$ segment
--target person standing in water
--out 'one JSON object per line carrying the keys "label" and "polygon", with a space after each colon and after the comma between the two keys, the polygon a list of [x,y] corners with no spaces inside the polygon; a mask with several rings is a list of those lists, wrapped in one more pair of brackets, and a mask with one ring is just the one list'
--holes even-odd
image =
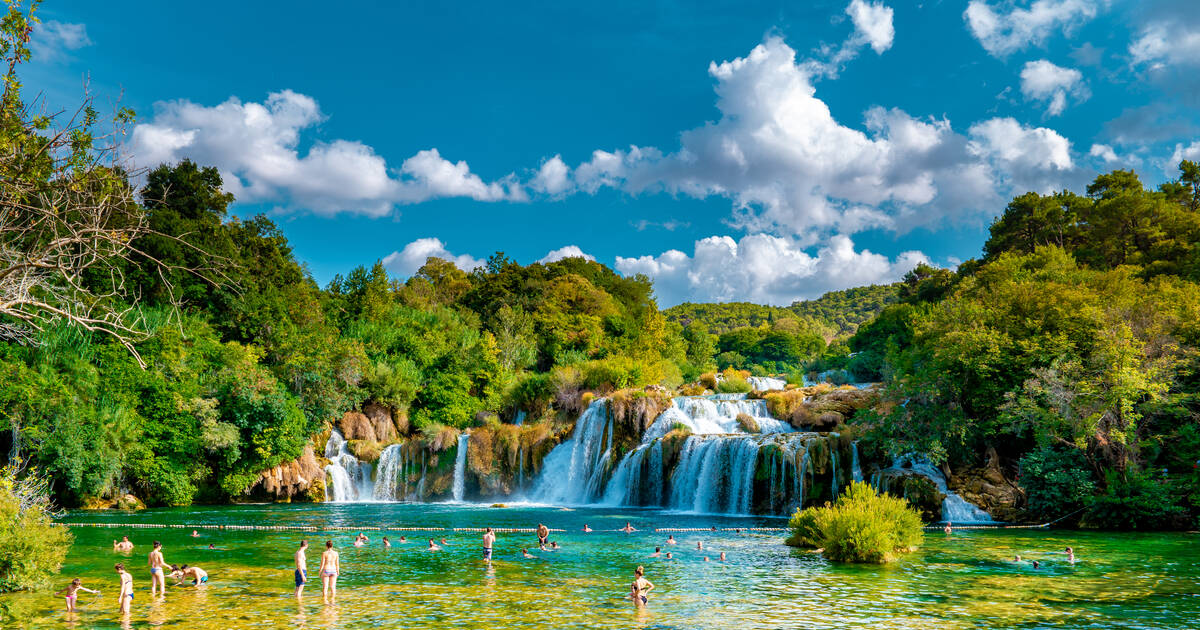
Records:
{"label": "person standing in water", "polygon": [[383,536],[382,539],[382,546],[386,549],[391,547],[391,544],[387,536]]}
{"label": "person standing in water", "polygon": [[654,588],[653,584],[644,578],[644,567],[638,566],[634,573],[635,578],[631,585],[631,599],[637,607],[644,607],[648,602],[648,593]]}
{"label": "person standing in water", "polygon": [[148,555],[148,560],[151,576],[151,595],[153,598],[157,590],[160,595],[165,596],[165,590],[166,586],[164,569],[167,565],[165,562],[161,549],[162,549],[161,541],[154,541],[152,550]]}
{"label": "person standing in water", "polygon": [[626,533],[631,533],[638,530],[631,525],[631,523],[627,522],[625,526],[620,530],[618,531],[622,531]]}
{"label": "person standing in water", "polygon": [[62,595],[65,599],[67,612],[76,612],[76,607],[77,595],[78,591],[83,591],[94,594],[99,595],[100,591],[90,589],[83,587],[80,578],[74,578],[68,586],[61,590],[55,593],[55,595]]}
{"label": "person standing in water", "polygon": [[303,590],[307,581],[307,566],[306,553],[308,546],[307,540],[301,540],[298,548],[294,555],[294,560],[295,568],[294,572],[295,584],[295,595],[297,599],[301,599]]}
{"label": "person standing in water", "polygon": [[333,544],[331,540],[327,540],[325,544],[327,549],[322,553],[319,571],[322,579],[323,589],[323,596],[326,602],[336,598],[336,590],[337,580],[340,573],[340,560],[339,553],[333,549]]}
{"label": "person standing in water", "polygon": [[537,527],[536,532],[538,540],[539,547],[544,547],[547,542],[549,530],[543,523],[539,523]]}
{"label": "person standing in water", "polygon": [[118,603],[120,612],[127,615],[130,611],[130,608],[133,597],[133,586],[132,575],[125,571],[124,563],[117,563],[114,567],[120,579],[120,585],[118,597]]}
{"label": "person standing in water", "polygon": [[944,533],[947,534],[951,534],[952,532],[952,523],[948,521],[947,522],[944,528]]}
{"label": "person standing in water", "polygon": [[1076,560],[1072,547],[1066,547],[1065,552],[1067,556],[1067,559],[1070,564],[1075,564]]}
{"label": "person standing in water", "polygon": [[492,559],[493,547],[496,537],[491,527],[487,527],[485,532],[482,537],[483,552],[483,558],[488,565],[490,565]]}
{"label": "person standing in water", "polygon": [[123,536],[121,542],[115,541],[113,543],[113,547],[114,551],[127,552],[133,550],[133,544],[129,540],[128,536]]}
{"label": "person standing in water", "polygon": [[582,531],[585,533],[590,533],[593,531],[588,524],[585,523]]}

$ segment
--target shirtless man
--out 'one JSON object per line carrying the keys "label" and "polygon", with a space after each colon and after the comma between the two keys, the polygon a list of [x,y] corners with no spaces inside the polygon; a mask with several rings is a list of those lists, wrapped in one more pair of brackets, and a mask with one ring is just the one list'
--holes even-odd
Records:
{"label": "shirtless man", "polygon": [[151,578],[151,596],[153,597],[157,591],[160,595],[165,596],[165,588],[166,586],[164,569],[168,566],[165,562],[161,549],[162,545],[158,540],[154,541],[152,550],[148,555],[148,564],[150,568]]}
{"label": "shirtless man", "polygon": [[650,557],[652,557],[656,558],[661,557],[662,553],[661,552],[661,547],[657,546],[656,546],[653,554],[650,554]]}
{"label": "shirtless man", "polygon": [[483,551],[483,557],[487,564],[490,565],[492,559],[493,547],[496,537],[491,527],[487,527],[485,532],[482,537]]}
{"label": "shirtless man", "polygon": [[703,551],[703,546],[701,541],[697,541],[696,551]]}
{"label": "shirtless man", "polygon": [[326,601],[336,598],[336,589],[337,579],[340,572],[340,560],[338,552],[334,550],[332,541],[328,540],[325,544],[327,549],[322,553],[319,571],[322,579],[323,589],[323,596]]}
{"label": "shirtless man", "polygon": [[1076,560],[1072,547],[1066,547],[1065,552],[1067,556],[1068,562],[1071,564],[1075,564]]}
{"label": "shirtless man", "polygon": [[631,525],[628,521],[625,526],[619,530],[627,533],[631,533],[638,530]]}
{"label": "shirtless man", "polygon": [[547,527],[543,524],[539,523],[536,530],[539,546],[544,546],[547,542],[549,531]]}
{"label": "shirtless man", "polygon": [[196,538],[200,537],[200,536],[197,530],[194,529],[191,535],[191,537]]}
{"label": "shirtless man", "polygon": [[186,579],[191,579],[194,587],[208,582],[208,573],[201,568],[185,564],[178,567],[174,565],[171,566],[172,569],[171,576],[177,580],[177,585],[182,583]]}
{"label": "shirtless man", "polygon": [[131,574],[125,571],[123,563],[117,563],[114,568],[120,578],[120,586],[118,596],[118,603],[120,612],[127,615],[130,611],[130,608],[133,596],[133,584]]}
{"label": "shirtless man", "polygon": [[304,587],[307,581],[307,570],[306,551],[308,547],[308,540],[301,540],[298,548],[294,555],[295,569],[294,573],[295,581],[295,595],[297,599],[301,598]]}
{"label": "shirtless man", "polygon": [[635,579],[631,585],[631,598],[637,607],[644,607],[648,602],[648,594],[655,586],[644,578],[644,568],[640,566],[634,571]]}
{"label": "shirtless man", "polygon": [[114,551],[118,551],[125,552],[132,551],[133,545],[129,540],[128,536],[123,536],[121,542],[115,541],[113,543],[113,547]]}
{"label": "shirtless man", "polygon": [[582,531],[586,533],[590,533],[594,530],[587,524],[585,524]]}
{"label": "shirtless man", "polygon": [[944,533],[947,534],[951,534],[952,532],[952,523],[948,521],[947,522],[944,528]]}
{"label": "shirtless man", "polygon": [[674,539],[673,535],[669,535],[668,539],[666,540],[666,544],[670,545],[674,545],[678,542]]}

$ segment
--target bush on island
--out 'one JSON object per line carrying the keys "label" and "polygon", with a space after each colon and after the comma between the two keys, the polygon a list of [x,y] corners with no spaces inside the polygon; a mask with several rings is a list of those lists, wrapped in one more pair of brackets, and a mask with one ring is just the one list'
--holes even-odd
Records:
{"label": "bush on island", "polygon": [[920,516],[904,499],[878,493],[868,483],[854,482],[835,503],[796,511],[789,522],[791,534],[785,542],[792,546],[823,549],[823,556],[835,561],[882,564],[896,560],[902,554],[915,550],[923,540],[922,522]]}

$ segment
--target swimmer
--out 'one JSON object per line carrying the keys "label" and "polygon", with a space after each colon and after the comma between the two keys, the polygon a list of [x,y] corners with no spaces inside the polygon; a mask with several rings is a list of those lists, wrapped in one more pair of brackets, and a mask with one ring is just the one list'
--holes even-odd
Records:
{"label": "swimmer", "polygon": [[363,535],[360,532],[355,538],[353,544],[354,547],[360,547],[364,546],[365,542]]}
{"label": "swimmer", "polygon": [[339,553],[333,549],[333,544],[331,540],[327,540],[325,544],[327,549],[322,553],[319,571],[322,579],[323,589],[323,596],[326,601],[336,598],[336,588],[338,576],[340,573],[340,560]]}
{"label": "swimmer", "polygon": [[944,533],[947,534],[951,534],[952,532],[952,523],[948,521],[944,527]]}
{"label": "swimmer", "polygon": [[181,566],[171,565],[172,571],[171,576],[177,580],[176,585],[180,584],[186,579],[192,579],[192,585],[196,586],[207,583],[208,579],[208,573],[201,568],[185,564]]}
{"label": "swimmer", "polygon": [[191,535],[191,537],[196,538],[200,537],[200,536],[197,530],[194,529]]}
{"label": "swimmer", "polygon": [[399,543],[404,544],[408,542],[405,536],[402,535],[399,540]]}
{"label": "swimmer", "polygon": [[361,532],[358,533],[358,538],[362,540],[364,544],[368,542],[369,542],[369,538],[364,534]]}
{"label": "swimmer", "polygon": [[672,553],[668,551],[665,555],[665,559],[670,560],[674,559]]}
{"label": "swimmer", "polygon": [[213,543],[210,543],[208,547],[209,550],[214,550],[216,549]]}
{"label": "swimmer", "polygon": [[696,551],[701,551],[703,550],[703,546],[701,541],[697,541]]}
{"label": "swimmer", "polygon": [[1074,564],[1076,561],[1074,553],[1072,547],[1066,547],[1065,551],[1067,555],[1067,559],[1069,563]]}
{"label": "swimmer", "polygon": [[1015,555],[1013,561],[1015,563],[1019,563],[1023,560],[1022,559],[1020,555]]}
{"label": "swimmer", "polygon": [[1034,560],[1032,563],[1032,567],[1035,569],[1039,569],[1040,565],[1039,561]]}
{"label": "swimmer", "polygon": [[635,579],[631,585],[631,599],[638,608],[645,606],[648,602],[648,594],[655,586],[644,578],[644,568],[640,566],[634,571]]}
{"label": "swimmer", "polygon": [[708,556],[704,556],[703,559],[704,562],[709,562],[710,560]]}
{"label": "swimmer", "polygon": [[655,552],[652,554],[650,554],[650,557],[661,557],[661,547],[656,546],[655,548]]}
{"label": "swimmer", "polygon": [[540,543],[542,544],[539,544],[539,550],[543,552],[547,552],[549,551],[544,543]]}
{"label": "swimmer", "polygon": [[118,551],[125,552],[132,551],[133,545],[129,540],[128,536],[123,536],[121,542],[113,541],[113,547],[114,551]]}
{"label": "swimmer", "polygon": [[151,579],[151,597],[155,595],[157,586],[157,592],[161,595],[165,595],[165,578],[164,569],[168,566],[165,562],[161,549],[162,545],[158,540],[154,541],[152,550],[148,555],[148,564],[150,569]]}
{"label": "swimmer", "polygon": [[524,558],[528,559],[532,559],[537,557],[532,555],[528,552],[527,548],[522,548],[521,552]]}
{"label": "swimmer", "polygon": [[593,530],[589,525],[585,523],[585,524],[582,531],[586,533],[591,533]]}
{"label": "swimmer", "polygon": [[301,598],[304,587],[307,581],[307,566],[306,553],[308,546],[307,540],[301,540],[298,548],[294,555],[294,563],[295,595],[297,599]]}
{"label": "swimmer", "polygon": [[428,541],[428,551],[440,551],[442,548],[434,542],[434,539],[430,538]]}
{"label": "swimmer", "polygon": [[629,534],[630,533],[638,530],[632,526],[628,521],[625,526],[619,530]]}
{"label": "swimmer", "polygon": [[100,591],[86,588],[82,586],[80,578],[74,578],[68,586],[61,590],[55,593],[55,595],[63,595],[65,599],[67,612],[75,612],[76,608],[77,592],[81,590],[90,593],[98,595]]}
{"label": "swimmer", "polygon": [[440,539],[440,544],[444,546],[449,546],[449,544],[446,539],[444,537]]}
{"label": "swimmer", "polygon": [[551,542],[550,545],[550,549],[554,551],[560,550],[560,545],[556,542]]}
{"label": "swimmer", "polygon": [[125,571],[124,563],[116,563],[114,568],[120,578],[120,587],[118,597],[119,611],[127,615],[130,611],[130,605],[133,598],[133,588],[132,575]]}
{"label": "swimmer", "polygon": [[482,548],[483,558],[488,565],[490,565],[492,559],[493,547],[496,537],[491,527],[487,527],[485,532],[482,537]]}
{"label": "swimmer", "polygon": [[544,524],[539,523],[536,529],[536,533],[538,540],[539,546],[543,547],[547,542],[549,530]]}
{"label": "swimmer", "polygon": [[719,561],[721,562],[725,562],[726,560],[726,553],[722,551],[719,555]]}
{"label": "swimmer", "polygon": [[383,548],[387,549],[391,547],[391,544],[387,536],[384,536],[382,539]]}
{"label": "swimmer", "polygon": [[669,535],[668,540],[667,538],[666,544],[670,545],[674,545],[678,542],[674,539],[673,535]]}

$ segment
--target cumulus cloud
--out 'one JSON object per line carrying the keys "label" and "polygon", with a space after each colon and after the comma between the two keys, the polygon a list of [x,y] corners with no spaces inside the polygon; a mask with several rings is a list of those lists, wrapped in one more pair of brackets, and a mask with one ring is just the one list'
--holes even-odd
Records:
{"label": "cumulus cloud", "polygon": [[35,25],[29,44],[33,60],[56,61],[66,58],[69,51],[74,51],[93,44],[88,36],[85,25],[81,23],[66,23],[53,20],[48,20]]}
{"label": "cumulus cloud", "polygon": [[1033,45],[1041,45],[1050,34],[1060,29],[1068,32],[1073,28],[1095,17],[1101,5],[1107,4],[1106,0],[1037,0],[1025,8],[1008,5],[995,9],[984,0],[970,0],[964,15],[969,31],[992,56],[1003,57]]}
{"label": "cumulus cloud", "polygon": [[1077,102],[1085,101],[1090,95],[1079,70],[1057,66],[1046,59],[1026,63],[1020,74],[1022,93],[1027,99],[1046,103],[1048,116],[1057,116],[1066,108],[1068,94]]}
{"label": "cumulus cloud", "polygon": [[1168,164],[1164,165],[1164,170],[1174,170],[1182,160],[1200,161],[1200,141],[1193,141],[1190,145],[1176,144],[1171,160]]}
{"label": "cumulus cloud", "polygon": [[305,152],[300,149],[302,132],[324,120],[318,104],[311,97],[289,90],[271,93],[264,103],[245,102],[232,98],[211,108],[185,100],[157,103],[153,119],[134,128],[128,149],[135,164],[149,167],[186,158],[220,169],[226,189],[242,201],[276,203],[287,209],[306,209],[323,215],[346,211],[378,216],[390,213],[397,204],[416,203],[442,197],[466,197],[481,201],[523,201],[526,195],[512,175],[496,182],[485,182],[462,161],[452,162],[442,157],[436,148],[421,151],[409,158],[395,171],[368,145],[347,139],[313,143]]}
{"label": "cumulus cloud", "polygon": [[582,258],[589,261],[595,261],[594,257],[585,253],[577,245],[568,245],[566,246],[552,250],[536,262],[546,264],[568,258]]}
{"label": "cumulus cloud", "polygon": [[893,23],[893,9],[881,3],[867,2],[863,0],[853,0],[846,9],[846,13],[850,16],[858,35],[865,40],[877,54],[881,54],[892,46],[895,33]]}
{"label": "cumulus cloud", "polygon": [[816,298],[828,291],[869,284],[894,282],[919,263],[928,262],[927,256],[915,251],[903,252],[893,259],[865,250],[858,251],[848,236],[834,236],[812,256],[794,240],[757,232],[735,240],[729,236],[712,236],[695,242],[691,256],[679,250],[669,250],[658,255],[633,258],[616,257],[616,268],[627,276],[640,273],[652,278],[660,305],[669,306],[685,301],[709,302],[747,301],[784,306],[796,300]]}
{"label": "cumulus cloud", "polygon": [[570,189],[570,169],[558,154],[551,158],[544,161],[531,181],[530,186],[534,191],[552,195],[558,195]]}
{"label": "cumulus cloud", "polygon": [[1120,159],[1111,145],[1101,144],[1093,144],[1089,151],[1089,156],[1099,158],[1107,164],[1120,161]]}
{"label": "cumulus cloud", "polygon": [[469,271],[486,265],[486,261],[465,254],[461,255],[455,255],[448,250],[440,239],[432,237],[415,239],[399,251],[394,251],[383,259],[382,263],[388,270],[401,277],[410,277],[425,264],[428,258],[437,257],[451,262],[464,271]]}
{"label": "cumulus cloud", "polygon": [[[825,102],[816,96],[811,68],[796,62],[795,51],[777,37],[770,37],[744,57],[710,65],[709,72],[714,79],[720,120],[680,133],[681,146],[671,154],[649,146],[596,152],[570,174],[572,190],[592,193],[605,186],[632,194],[664,192],[702,198],[716,195],[730,199],[735,206],[734,225],[751,231],[782,233],[798,237],[808,246],[831,233],[849,234],[872,228],[903,230],[937,223],[949,217],[981,216],[1001,207],[1012,186],[1055,182],[1072,168],[1069,143],[1051,129],[1025,127],[1008,118],[979,124],[967,136],[955,131],[947,119],[918,118],[898,109],[870,108],[860,129],[836,121]],[[1054,150],[1039,157],[1037,151]]]}

